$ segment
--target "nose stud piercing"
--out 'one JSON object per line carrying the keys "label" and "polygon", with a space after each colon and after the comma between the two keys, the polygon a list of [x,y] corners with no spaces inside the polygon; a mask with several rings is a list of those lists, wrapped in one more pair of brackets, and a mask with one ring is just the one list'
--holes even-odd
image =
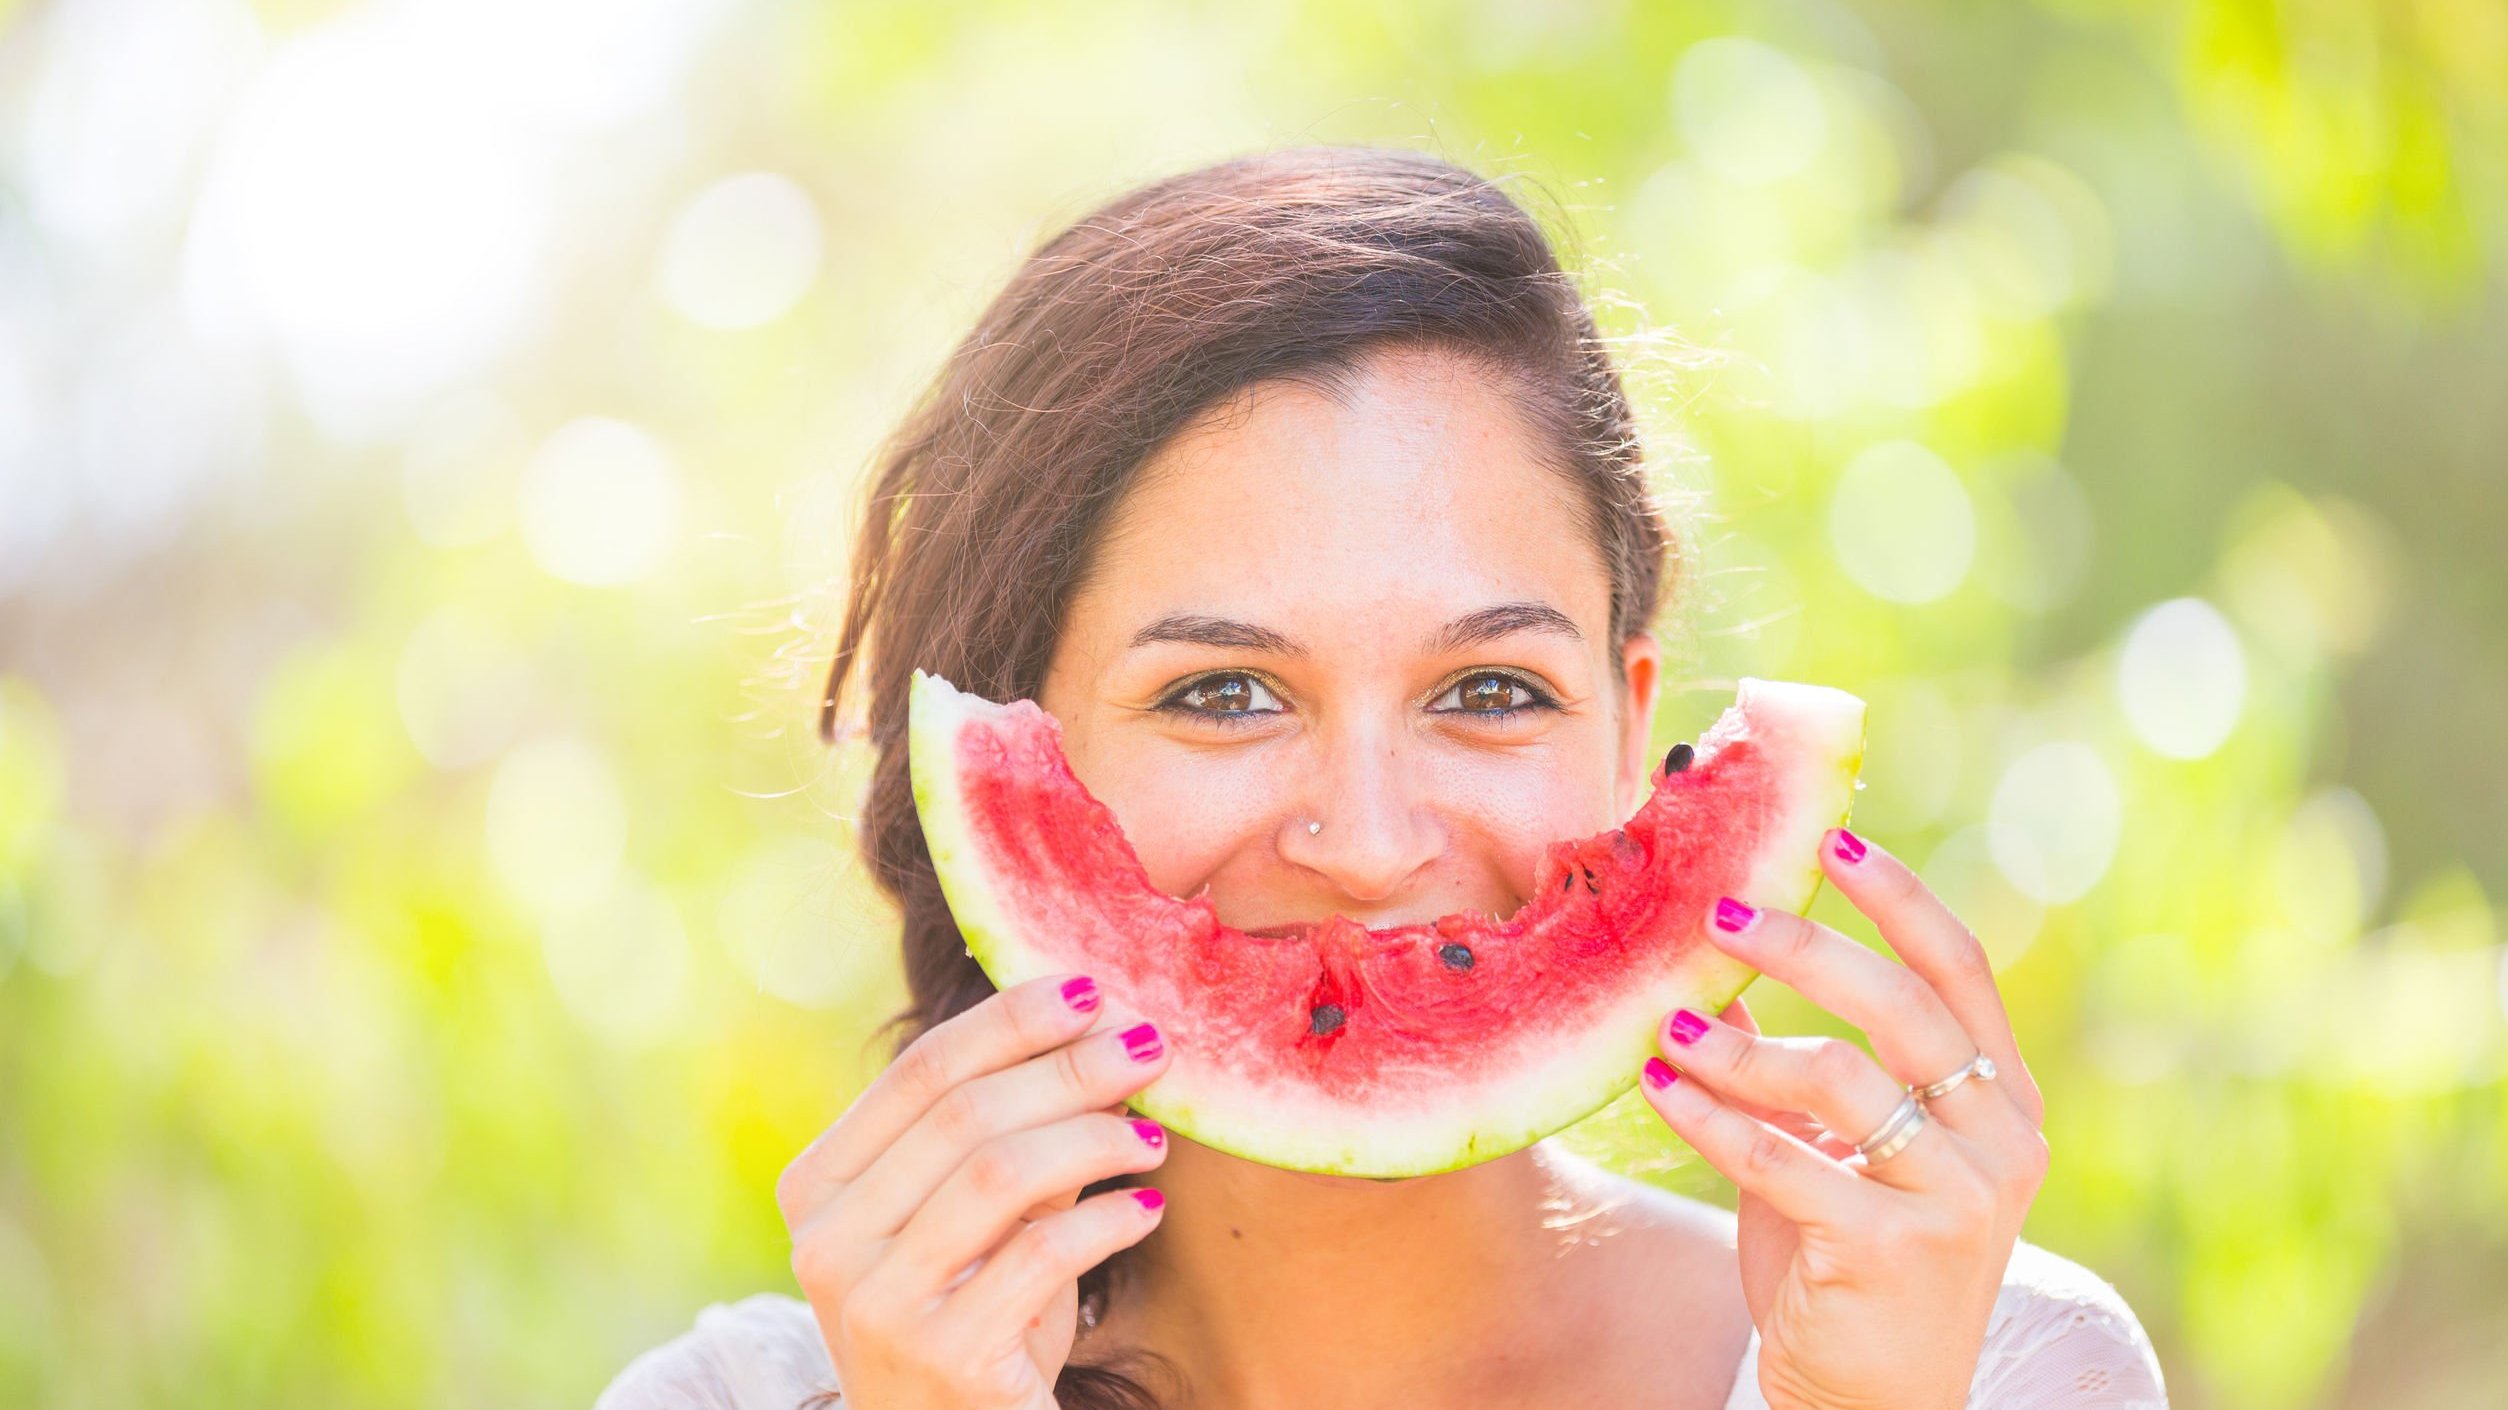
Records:
{"label": "nose stud piercing", "polygon": [[1306,827],[1310,835],[1315,835],[1319,834],[1322,828],[1322,823],[1318,820],[1311,820]]}

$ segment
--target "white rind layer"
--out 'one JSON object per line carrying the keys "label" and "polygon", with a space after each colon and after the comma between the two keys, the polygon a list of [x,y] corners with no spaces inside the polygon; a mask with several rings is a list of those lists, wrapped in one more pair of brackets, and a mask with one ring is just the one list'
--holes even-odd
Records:
{"label": "white rind layer", "polygon": [[[1840,824],[1849,812],[1864,750],[1865,701],[1847,692],[1829,687],[1745,677],[1740,681],[1735,707],[1742,721],[1769,721],[1792,735],[1784,754],[1795,765],[1781,792],[1787,804],[1764,846],[1741,901],[1796,911],[1808,905],[1823,877],[1818,848],[1825,831]],[[1718,742],[1715,729],[1700,744]]]}
{"label": "white rind layer", "polygon": [[926,843],[951,912],[967,944],[1000,988],[1008,988],[1035,975],[1007,974],[993,966],[1000,961],[1016,963],[1038,953],[1037,946],[1027,943],[1000,902],[997,889],[983,884],[984,866],[969,825],[960,774],[952,751],[962,723],[1003,707],[957,689],[945,679],[917,670],[912,673],[909,694],[909,761],[911,786]]}
{"label": "white rind layer", "polygon": [[[1434,1173],[1469,1166],[1530,1144],[1587,1116],[1629,1089],[1654,1047],[1654,1027],[1675,1005],[1716,1012],[1746,987],[1756,972],[1708,945],[1686,950],[1657,980],[1634,984],[1614,1009],[1577,1014],[1572,1031],[1528,1029],[1487,1065],[1508,1076],[1445,1092],[1409,1111],[1372,1107],[1355,1123],[1347,1106],[1299,1088],[1249,1082],[1218,1064],[1180,1053],[1166,1074],[1131,1098],[1130,1105],[1200,1143],[1267,1164],[1320,1172],[1386,1178]],[[1697,743],[1701,763],[1745,730],[1783,736],[1775,753],[1793,763],[1755,866],[1739,900],[1796,912],[1808,906],[1823,877],[1817,851],[1825,831],[1846,820],[1863,751],[1864,701],[1834,688],[1745,678],[1733,707]],[[1059,970],[1049,938],[1025,936],[999,902],[969,829],[952,748],[961,722],[1001,707],[917,671],[910,699],[910,759],[915,797],[945,896],[976,959],[1003,988]],[[1102,1022],[1130,1021],[1114,996]]]}

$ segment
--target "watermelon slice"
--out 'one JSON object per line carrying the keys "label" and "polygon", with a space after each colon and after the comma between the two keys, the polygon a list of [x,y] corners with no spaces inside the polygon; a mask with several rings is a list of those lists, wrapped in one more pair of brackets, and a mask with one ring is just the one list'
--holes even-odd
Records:
{"label": "watermelon slice", "polygon": [[1655,774],[1652,795],[1624,827],[1547,848],[1523,906],[1509,919],[1459,912],[1434,921],[1373,930],[1338,915],[1284,934],[1252,935],[1220,923],[1206,893],[1181,900],[1158,891],[1109,810],[1077,781],[1061,749],[1059,724],[1032,702],[990,703],[918,670],[909,695],[912,791],[941,885],[972,955],[1000,988],[1066,970],[1095,977],[1111,1017],[1154,1021],[1175,1058],[1130,1104],[1193,1140],[1270,1166],[1386,1178],[1458,1169],[1514,1151],[1576,1122],[1632,1087],[1662,1017],[1677,1005],[1714,1013],[1756,977],[1702,934],[1718,896],[1800,911],[1818,890],[1822,834],[1848,816],[1863,751],[1864,701],[1829,687],[1743,679],[1735,702],[1692,748],[1676,747]]}

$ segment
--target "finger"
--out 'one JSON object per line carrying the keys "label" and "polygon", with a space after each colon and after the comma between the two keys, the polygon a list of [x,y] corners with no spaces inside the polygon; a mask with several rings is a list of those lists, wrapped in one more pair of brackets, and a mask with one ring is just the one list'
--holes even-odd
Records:
{"label": "finger", "polygon": [[[1721,1099],[1754,1118],[1775,1125],[1827,1154],[1841,1159],[1854,1153],[1851,1144],[1829,1133],[1823,1123],[1807,1112],[1782,1110],[1752,1102],[1725,1092]],[[1719,1020],[1753,1036],[1761,1035],[1762,1029],[1745,1003],[1737,997],[1718,1013]]]}
{"label": "finger", "polygon": [[839,1187],[853,1180],[948,1093],[979,1076],[1006,1068],[1077,1038],[1095,1025],[1101,1002],[1094,983],[1083,976],[1053,974],[993,995],[923,1033],[883,1070],[849,1108],[789,1164],[778,1182],[777,1197],[788,1227],[796,1228]]}
{"label": "finger", "polygon": [[[1832,1038],[1759,1038],[1682,1008],[1657,1029],[1657,1042],[1685,1077],[1701,1082],[1728,1105],[1737,1097],[1762,1106],[1809,1113],[1827,1133],[1868,1141],[1906,1098],[1906,1091],[1854,1043]],[[1954,1134],[1953,1139],[1913,1142],[1902,1154],[1869,1169],[1873,1177],[1900,1188],[1919,1189],[1942,1183],[1946,1162],[1974,1160]]]}
{"label": "finger", "polygon": [[[1808,1142],[1814,1141],[1823,1128],[1816,1119],[1801,1111],[1785,1111],[1751,1102],[1728,1093],[1724,1100],[1755,1119],[1766,1121]],[[1756,1037],[1761,1031],[1755,1018],[1738,996],[1718,1012],[1720,1020]]]}
{"label": "finger", "polygon": [[1145,1119],[1125,1120],[1091,1112],[1047,1125],[1013,1131],[983,1143],[933,1191],[888,1248],[883,1259],[891,1285],[908,1297],[927,1297],[975,1259],[988,1253],[1017,1227],[1025,1210],[1060,1191],[1077,1191],[1096,1180],[1153,1169],[1165,1159],[1166,1135],[1159,1123]]}
{"label": "finger", "polygon": [[[1053,1197],[1036,1203],[1022,1213],[1022,1219],[1031,1222],[1052,1213],[1071,1208],[1081,1198],[1082,1190],[1076,1187],[1057,1192]],[[1097,1109],[1103,1113],[1129,1120],[1135,1114],[1126,1102],[1116,1102]]]}
{"label": "finger", "polygon": [[[1866,1032],[1881,1068],[1901,1087],[1932,1082],[1971,1060],[1980,1048],[1924,977],[1828,927],[1788,911],[1753,908],[1728,898],[1719,901],[1707,934],[1718,947],[1802,993],[1808,999]],[[2007,1097],[1970,1091],[1973,1081],[1950,1093],[1933,1110],[1954,1127],[1995,1133],[2019,1114]],[[1867,1124],[1837,1128],[1853,1137],[1870,1128]]]}
{"label": "finger", "polygon": [[1165,1197],[1154,1189],[1121,1189],[1094,1196],[1065,1211],[1037,1221],[1013,1234],[971,1279],[947,1299],[939,1318],[944,1343],[981,1351],[1040,1315],[1065,1286],[1111,1255],[1149,1235],[1160,1221]]}
{"label": "finger", "polygon": [[1151,1024],[1139,1024],[1121,1031],[1101,1031],[1007,1069],[964,1082],[937,1102],[850,1185],[840,1213],[853,1239],[874,1240],[893,1237],[980,1146],[1013,1131],[1045,1125],[1098,1109],[1152,1081],[1172,1060]]}
{"label": "finger", "polygon": [[1671,1128],[1738,1187],[1758,1196],[1779,1213],[1799,1224],[1846,1228],[1883,1215],[1886,1200],[1902,1197],[1795,1137],[1735,1110],[1698,1082],[1681,1080],[1677,1072],[1660,1058],[1650,1058],[1639,1083],[1640,1091]]}
{"label": "finger", "polygon": [[[1990,957],[1968,926],[1930,891],[1914,871],[1885,849],[1841,828],[1834,830],[1820,853],[1825,873],[1856,908],[1873,921],[1885,941],[1909,969],[1926,979],[1983,1053],[1995,1059],[2001,1091],[2037,1126],[2043,1123],[2044,1098],[2019,1055],[2012,1025],[1993,973]],[[1910,1080],[1921,1083],[1937,1080],[1947,1069]],[[1979,1085],[1973,1079],[1961,1089]]]}

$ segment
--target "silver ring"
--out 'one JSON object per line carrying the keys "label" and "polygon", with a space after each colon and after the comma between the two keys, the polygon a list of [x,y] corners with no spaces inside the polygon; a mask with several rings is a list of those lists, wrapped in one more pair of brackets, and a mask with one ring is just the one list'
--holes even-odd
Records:
{"label": "silver ring", "polygon": [[1867,1165],[1876,1165],[1893,1157],[1907,1146],[1929,1122],[1922,1104],[1911,1094],[1905,1096],[1876,1130],[1863,1141],[1855,1143],[1855,1149]]}
{"label": "silver ring", "polygon": [[1941,1097],[1957,1087],[1972,1075],[1983,1080],[1993,1080],[1997,1074],[1997,1067],[1990,1057],[1980,1052],[1970,1062],[1940,1081],[1911,1089],[1911,1093],[1917,1100],[1928,1102]]}

